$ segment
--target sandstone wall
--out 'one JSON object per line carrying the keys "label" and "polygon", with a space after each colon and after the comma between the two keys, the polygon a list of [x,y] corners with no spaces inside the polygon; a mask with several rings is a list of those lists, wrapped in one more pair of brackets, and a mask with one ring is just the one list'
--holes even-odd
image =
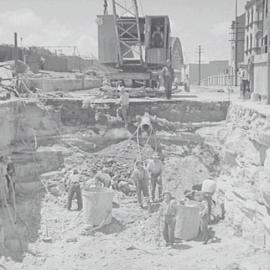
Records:
{"label": "sandstone wall", "polygon": [[[229,102],[205,102],[182,100],[175,101],[173,100],[164,102],[152,100],[146,100],[144,101],[132,101],[130,105],[130,113],[129,113],[131,120],[135,120],[138,115],[142,116],[145,112],[149,112],[150,114],[162,119],[165,119],[172,122],[186,123],[191,122],[216,122],[226,120],[227,111],[229,106]],[[61,108],[61,117],[62,123],[68,125],[83,124],[87,125],[88,124],[96,123],[96,113],[104,114],[108,121],[111,116],[116,117],[116,112],[119,106],[115,101],[100,101],[73,99],[48,99],[46,104]]]}
{"label": "sandstone wall", "polygon": [[[60,112],[51,107],[46,107],[39,103],[33,102],[23,102],[15,101],[1,104],[0,109],[0,152],[5,155],[11,155],[15,164],[17,173],[16,178],[16,183],[34,182],[38,182],[39,175],[45,172],[58,169],[63,163],[63,158],[59,152],[52,149],[40,150],[40,146],[44,145],[49,138],[58,134],[61,127]],[[20,184],[16,187],[21,190],[22,186]]]}
{"label": "sandstone wall", "polygon": [[95,78],[70,79],[66,78],[55,79],[43,78],[29,78],[28,81],[28,86],[31,88],[35,88],[42,89],[43,93],[44,92],[63,91],[64,92],[79,90],[90,89],[97,88],[101,86],[101,79]]}
{"label": "sandstone wall", "polygon": [[218,182],[219,192],[218,199],[223,198],[225,203],[226,215],[227,222],[233,226],[237,234],[249,240],[259,247],[270,247],[270,214],[269,210],[270,204],[270,154],[269,150],[270,142],[269,118],[262,114],[254,110],[236,105],[231,105],[228,113],[227,124],[216,133],[218,141],[222,147],[223,161],[223,172],[220,177]]}

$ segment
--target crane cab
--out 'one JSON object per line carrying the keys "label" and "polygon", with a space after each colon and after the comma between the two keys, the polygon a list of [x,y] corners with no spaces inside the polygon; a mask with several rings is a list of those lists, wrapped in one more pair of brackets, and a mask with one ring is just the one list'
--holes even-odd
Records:
{"label": "crane cab", "polygon": [[171,33],[169,17],[167,16],[145,16],[145,55],[146,63],[148,67],[155,66],[162,66],[166,64],[166,60],[170,57],[170,31]]}

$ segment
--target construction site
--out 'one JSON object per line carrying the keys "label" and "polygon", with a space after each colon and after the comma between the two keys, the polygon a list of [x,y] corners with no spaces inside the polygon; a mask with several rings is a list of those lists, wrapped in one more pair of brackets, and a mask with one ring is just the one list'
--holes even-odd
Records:
{"label": "construction site", "polygon": [[[75,54],[71,57],[51,53],[50,48],[21,49],[18,44],[17,33],[14,34],[14,44],[11,48],[11,59],[1,58],[2,52],[9,49],[5,46],[0,46],[0,187],[0,269],[11,270],[59,269],[76,270],[93,269],[124,270],[128,269],[179,270],[270,270],[270,113],[269,105],[240,100],[238,90],[233,91],[189,85],[184,70],[185,60],[180,38],[172,36],[169,16],[140,16],[137,0],[126,1],[130,6],[117,0],[104,1],[104,14],[97,16],[99,59],[83,59]],[[153,189],[153,177],[149,168],[150,161],[158,158],[162,165],[162,176],[155,184],[158,190]],[[169,204],[171,210],[175,205],[173,235],[170,239],[171,222],[166,221],[167,209],[165,195],[176,204]],[[142,169],[148,174],[146,186],[141,188],[134,174]],[[204,200],[207,206],[207,223],[202,215],[202,207]],[[174,75],[174,82],[167,82],[166,69]],[[164,232],[167,223],[168,237]],[[127,96],[128,104],[123,103]],[[206,233],[207,239],[201,236]]]}

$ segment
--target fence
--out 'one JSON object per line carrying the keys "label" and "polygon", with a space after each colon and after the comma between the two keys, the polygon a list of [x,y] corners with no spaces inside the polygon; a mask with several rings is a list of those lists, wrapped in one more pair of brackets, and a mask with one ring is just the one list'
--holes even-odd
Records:
{"label": "fence", "polygon": [[[219,74],[217,75],[213,75],[206,78],[202,80],[201,85],[206,86],[234,86],[235,84],[235,76],[233,75],[223,74]],[[237,77],[237,85],[239,85],[239,77]]]}

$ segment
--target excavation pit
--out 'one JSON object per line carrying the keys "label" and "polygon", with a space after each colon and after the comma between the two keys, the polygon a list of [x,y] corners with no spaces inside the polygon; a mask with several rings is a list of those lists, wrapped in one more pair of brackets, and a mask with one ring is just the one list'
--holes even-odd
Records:
{"label": "excavation pit", "polygon": [[[113,102],[86,102],[81,99],[49,99],[38,103],[33,101],[23,105],[14,103],[6,104],[0,110],[4,131],[1,142],[5,151],[10,150],[17,169],[18,219],[18,233],[21,237],[14,237],[13,233],[6,233],[7,255],[20,262],[20,268],[29,265],[36,267],[57,267],[68,266],[65,262],[57,259],[55,253],[62,255],[79,264],[82,270],[86,266],[95,269],[103,268],[100,262],[93,262],[91,253],[98,256],[103,252],[109,255],[110,265],[116,263],[117,258],[108,251],[114,249],[114,245],[120,245],[117,264],[119,267],[119,260],[123,260],[122,267],[127,267],[125,262],[131,253],[147,251],[148,256],[159,253],[158,247],[162,242],[159,226],[158,212],[149,214],[137,207],[134,187],[128,183],[138,152],[138,146],[136,137],[131,138],[138,124],[138,116],[142,117],[146,110],[151,116],[156,116],[157,120],[154,126],[164,157],[164,189],[171,191],[178,200],[183,199],[183,192],[192,188],[211,176],[220,181],[220,192],[226,193],[218,198],[225,200],[226,220],[231,221],[230,226],[218,225],[213,229],[221,239],[223,250],[213,258],[215,264],[220,265],[217,259],[224,255],[227,243],[226,237],[230,234],[231,226],[233,232],[240,230],[242,238],[250,238],[247,233],[250,229],[246,229],[232,214],[239,210],[230,199],[236,193],[243,197],[241,189],[232,189],[229,173],[237,172],[243,179],[250,173],[239,171],[237,158],[243,156],[241,141],[247,138],[239,136],[238,147],[229,144],[231,123],[242,123],[246,127],[248,122],[245,118],[247,111],[231,106],[226,102],[213,102],[207,103],[188,100],[161,102],[134,101],[131,105],[130,122],[128,129],[123,129],[123,124],[116,116],[117,105]],[[69,212],[66,208],[66,195],[63,180],[66,173],[74,168],[78,168],[84,181],[91,178],[93,170],[100,170],[105,167],[110,168],[123,187],[123,190],[114,192],[114,201],[121,207],[112,209],[112,224],[85,236],[85,221],[81,213],[75,211]],[[248,151],[243,154],[249,157],[250,166],[260,166],[259,154],[248,144]],[[146,147],[142,146],[144,159],[150,158],[154,151],[150,144]],[[257,226],[264,223],[250,224],[246,221],[253,220],[253,213],[248,212],[248,216],[241,216],[248,226]],[[227,148],[224,152],[224,145],[230,147],[231,156],[236,158],[236,163],[228,164]],[[246,243],[232,238],[231,241],[242,251]],[[198,244],[192,242],[187,250],[200,251]],[[256,230],[267,239],[265,229]],[[258,121],[265,121],[265,117],[257,113]],[[259,214],[267,218],[262,205]],[[236,256],[230,256],[230,261],[239,260]],[[260,244],[259,236],[254,243]],[[250,209],[250,203],[245,205],[246,209]],[[245,190],[250,188],[244,182]],[[84,259],[78,262],[76,256]],[[63,247],[59,254],[59,246]],[[50,242],[42,241],[49,238]],[[45,264],[43,258],[48,258]],[[253,200],[249,198],[242,201]],[[99,251],[102,246],[104,251]],[[237,115],[237,119],[231,118]],[[161,266],[165,263],[161,260]]]}

